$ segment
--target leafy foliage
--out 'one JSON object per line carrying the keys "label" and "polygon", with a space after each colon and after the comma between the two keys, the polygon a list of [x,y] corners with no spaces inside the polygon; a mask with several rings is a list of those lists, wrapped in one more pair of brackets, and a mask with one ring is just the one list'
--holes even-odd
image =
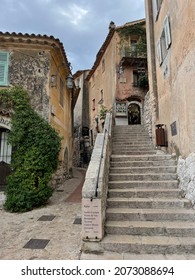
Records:
{"label": "leafy foliage", "polygon": [[19,87],[15,87],[8,90],[0,90],[0,106],[6,103],[8,107],[12,106],[13,111],[11,120],[12,128],[9,134],[9,141],[12,146],[13,151],[11,167],[13,171],[8,178],[7,193],[7,198],[5,204],[5,208],[10,211],[15,212],[29,211],[36,207],[40,206],[46,203],[48,199],[52,194],[52,189],[48,185],[50,179],[52,174],[57,167],[58,163],[58,157],[61,145],[61,140],[56,131],[42,118],[31,108],[28,95],[26,91]]}
{"label": "leafy foliage", "polygon": [[100,117],[100,119],[105,119],[106,118],[106,114],[108,111],[108,109],[103,105],[101,105],[100,112],[99,111]]}
{"label": "leafy foliage", "polygon": [[139,39],[136,45],[136,50],[137,56],[141,56],[145,55],[146,58],[147,51],[146,32],[146,30],[144,26],[140,23],[141,24],[131,25],[127,25],[122,27],[117,30],[120,35],[121,39],[121,45],[127,45],[130,43],[127,43],[130,36],[133,35],[139,36]]}

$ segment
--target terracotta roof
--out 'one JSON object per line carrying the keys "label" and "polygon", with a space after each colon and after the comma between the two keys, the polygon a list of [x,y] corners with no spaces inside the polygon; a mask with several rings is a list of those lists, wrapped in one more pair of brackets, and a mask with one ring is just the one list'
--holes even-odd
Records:
{"label": "terracotta roof", "polygon": [[86,79],[89,80],[95,71],[101,60],[106,50],[106,49],[110,42],[113,36],[115,31],[126,26],[139,24],[140,23],[145,23],[145,19],[141,19],[139,20],[138,20],[126,23],[124,25],[115,27],[110,29],[108,34],[104,42],[101,47],[96,56],[96,59],[91,70],[90,71]]}
{"label": "terracotta roof", "polygon": [[7,43],[5,42],[15,43],[32,44],[49,46],[54,48],[59,48],[65,64],[66,64],[70,71],[71,72],[70,68],[70,64],[68,61],[64,47],[62,43],[59,39],[54,38],[53,36],[43,35],[37,34],[39,35],[24,33],[26,34],[11,32],[13,33],[5,32],[0,32],[0,43]]}
{"label": "terracotta roof", "polygon": [[145,18],[142,19],[130,22],[125,23],[124,25],[118,26],[117,25],[116,30],[119,29],[123,28],[123,27],[135,25],[141,23],[145,24],[144,23],[146,22]]}

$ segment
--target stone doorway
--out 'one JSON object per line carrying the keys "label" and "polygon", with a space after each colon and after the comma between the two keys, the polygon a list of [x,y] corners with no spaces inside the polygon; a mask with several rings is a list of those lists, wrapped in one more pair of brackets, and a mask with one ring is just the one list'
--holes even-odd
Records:
{"label": "stone doorway", "polygon": [[136,125],[141,124],[141,113],[140,106],[138,104],[134,103],[130,103],[130,105],[128,107],[128,124],[131,125]]}

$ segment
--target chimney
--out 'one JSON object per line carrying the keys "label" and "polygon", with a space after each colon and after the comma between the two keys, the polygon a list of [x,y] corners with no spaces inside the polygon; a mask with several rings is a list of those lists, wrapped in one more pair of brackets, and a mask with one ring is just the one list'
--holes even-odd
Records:
{"label": "chimney", "polygon": [[109,25],[109,30],[114,29],[116,26],[114,22],[112,20]]}

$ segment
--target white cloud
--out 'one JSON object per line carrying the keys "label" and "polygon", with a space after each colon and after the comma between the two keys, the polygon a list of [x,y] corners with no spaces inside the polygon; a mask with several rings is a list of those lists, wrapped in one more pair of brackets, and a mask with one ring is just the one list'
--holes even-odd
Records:
{"label": "white cloud", "polygon": [[60,13],[61,15],[66,17],[66,19],[68,18],[71,23],[75,25],[81,24],[79,23],[84,19],[88,12],[89,11],[75,4],[72,4],[67,11],[65,10],[61,10],[60,8]]}

